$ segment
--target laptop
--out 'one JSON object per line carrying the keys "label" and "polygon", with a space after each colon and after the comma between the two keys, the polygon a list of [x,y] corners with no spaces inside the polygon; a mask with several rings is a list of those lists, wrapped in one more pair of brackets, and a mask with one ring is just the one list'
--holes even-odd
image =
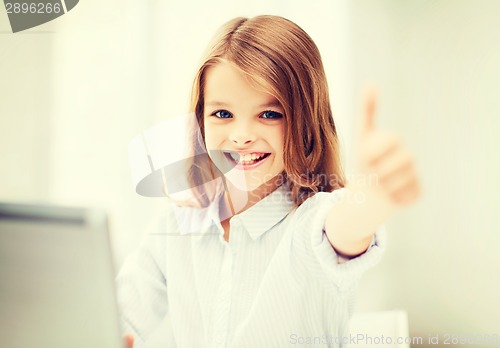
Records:
{"label": "laptop", "polygon": [[124,348],[124,343],[120,332],[117,302],[115,297],[114,276],[106,215],[98,210],[47,205],[37,205],[0,203],[0,346],[12,348],[88,348],[92,347],[115,348]]}

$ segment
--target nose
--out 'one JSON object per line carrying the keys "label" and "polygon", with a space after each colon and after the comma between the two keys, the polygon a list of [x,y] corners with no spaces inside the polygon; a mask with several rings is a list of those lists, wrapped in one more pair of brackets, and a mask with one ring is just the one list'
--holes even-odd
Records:
{"label": "nose", "polygon": [[230,131],[229,138],[232,143],[239,146],[251,144],[255,141],[256,137],[255,133],[252,128],[251,125],[246,122],[235,122],[235,123]]}

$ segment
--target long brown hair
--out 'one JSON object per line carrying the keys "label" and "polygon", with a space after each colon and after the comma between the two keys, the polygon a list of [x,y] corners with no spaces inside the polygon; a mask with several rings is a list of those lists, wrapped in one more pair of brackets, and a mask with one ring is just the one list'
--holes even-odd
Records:
{"label": "long brown hair", "polygon": [[[195,146],[204,147],[204,87],[207,68],[216,64],[222,60],[230,61],[259,86],[278,100],[285,111],[284,173],[294,201],[297,206],[309,197],[318,192],[329,192],[344,186],[345,180],[340,160],[338,139],[331,108],[326,78],[319,50],[307,33],[294,23],[282,17],[265,15],[251,18],[236,18],[224,24],[218,31],[209,45],[194,81],[191,100],[191,110],[196,116],[200,133],[194,136]],[[214,166],[195,160],[190,169],[191,179],[197,178],[196,182],[207,182],[207,178],[214,175]],[[206,205],[210,199],[209,194],[200,191],[198,197],[201,205]]]}

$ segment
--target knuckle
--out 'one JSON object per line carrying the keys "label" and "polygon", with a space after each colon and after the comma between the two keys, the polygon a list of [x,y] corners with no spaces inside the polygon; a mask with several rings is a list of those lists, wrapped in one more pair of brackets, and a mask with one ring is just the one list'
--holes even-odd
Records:
{"label": "knuckle", "polygon": [[404,149],[403,148],[402,153],[403,162],[408,165],[412,164],[414,161],[414,156],[411,152],[406,149]]}
{"label": "knuckle", "polygon": [[396,153],[399,160],[404,164],[410,164],[412,161],[413,163],[413,153],[409,151],[409,149],[403,146],[399,146]]}
{"label": "knuckle", "polygon": [[402,140],[401,136],[398,133],[392,132],[388,133],[387,134],[387,138],[389,143],[393,145],[397,145],[402,144]]}

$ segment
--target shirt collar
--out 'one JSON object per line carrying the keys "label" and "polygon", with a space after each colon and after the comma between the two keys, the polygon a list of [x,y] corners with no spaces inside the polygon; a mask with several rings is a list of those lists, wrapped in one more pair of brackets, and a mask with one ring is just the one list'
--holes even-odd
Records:
{"label": "shirt collar", "polygon": [[282,220],[291,211],[294,206],[294,203],[291,197],[289,189],[284,185],[282,185],[251,207],[243,212],[234,216],[232,219],[239,219],[248,232],[253,241],[255,240]]}
{"label": "shirt collar", "polygon": [[[291,198],[290,190],[284,185],[282,185],[251,207],[243,212],[232,217],[231,219],[239,219],[248,232],[253,241],[258,238],[275,225],[285,218],[288,213],[296,206]],[[174,213],[180,228],[180,235],[192,234],[197,235],[204,235],[212,224],[220,224],[219,217],[219,204],[223,191],[208,207],[202,208],[194,208],[174,206]]]}

